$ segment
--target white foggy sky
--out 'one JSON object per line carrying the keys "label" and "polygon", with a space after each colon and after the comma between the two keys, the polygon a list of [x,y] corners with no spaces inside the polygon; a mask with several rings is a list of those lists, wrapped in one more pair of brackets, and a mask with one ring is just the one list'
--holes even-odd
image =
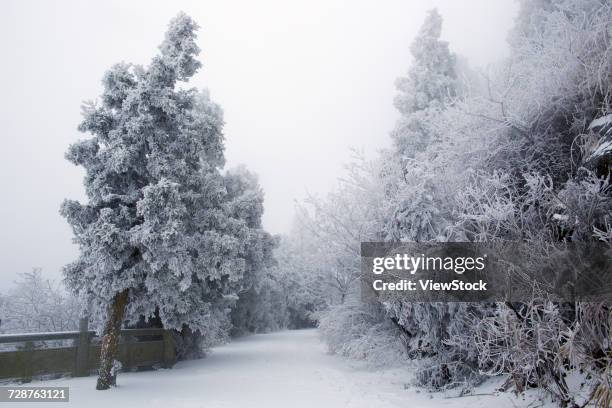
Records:
{"label": "white foggy sky", "polygon": [[212,97],[225,111],[226,156],[229,167],[242,163],[257,173],[266,195],[264,225],[272,234],[286,232],[291,224],[295,199],[302,199],[307,192],[324,195],[334,184],[350,154],[349,147],[356,147],[371,155],[389,143],[388,135],[397,116],[392,104],[395,78],[406,73],[410,63],[409,46],[428,9],[437,6],[444,19],[443,38],[449,41],[452,50],[467,57],[473,66],[484,66],[506,55],[505,39],[518,8],[513,0],[394,0],[360,1],[313,0],[255,1],[34,1],[12,0],[0,4],[0,130],[0,227],[0,292],[6,289],[19,273],[41,266],[46,277],[59,279],[61,267],[77,255],[67,223],[57,213],[63,198],[83,199],[82,171],[62,158],[69,144],[86,136],[77,132],[81,102],[99,96],[101,75],[114,63],[122,61],[146,64],[156,52],[169,20],[182,9],[200,23],[199,42],[204,66],[189,85],[209,88]]}

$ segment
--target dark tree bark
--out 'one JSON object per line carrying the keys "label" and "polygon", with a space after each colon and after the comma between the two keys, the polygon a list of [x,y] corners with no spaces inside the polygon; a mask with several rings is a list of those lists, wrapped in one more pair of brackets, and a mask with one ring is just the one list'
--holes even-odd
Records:
{"label": "dark tree bark", "polygon": [[113,365],[117,355],[121,328],[128,299],[128,289],[125,290],[115,295],[109,309],[109,315],[104,330],[104,334],[102,338],[101,346],[99,374],[96,387],[97,390],[105,390],[116,384],[115,375],[113,372]]}

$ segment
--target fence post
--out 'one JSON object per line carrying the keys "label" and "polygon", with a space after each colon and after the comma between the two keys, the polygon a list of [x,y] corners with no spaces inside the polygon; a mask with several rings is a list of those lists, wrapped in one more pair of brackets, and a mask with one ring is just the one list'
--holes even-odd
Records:
{"label": "fence post", "polygon": [[176,357],[175,346],[173,335],[171,330],[163,330],[163,351],[162,366],[165,368],[170,368],[174,365],[176,361]]}
{"label": "fence post", "polygon": [[33,363],[34,341],[26,341],[23,350],[24,354],[23,369],[23,376],[21,380],[24,383],[28,383],[32,381],[33,372],[34,370]]}
{"label": "fence post", "polygon": [[123,370],[128,371],[135,366],[134,362],[133,353],[132,343],[134,342],[134,337],[128,334],[123,334],[122,336],[125,353],[125,357],[123,363]]}
{"label": "fence post", "polygon": [[79,320],[79,334],[77,348],[76,365],[76,369],[74,375],[76,377],[81,377],[89,375],[89,359],[90,339],[88,327],[88,318],[84,317]]}

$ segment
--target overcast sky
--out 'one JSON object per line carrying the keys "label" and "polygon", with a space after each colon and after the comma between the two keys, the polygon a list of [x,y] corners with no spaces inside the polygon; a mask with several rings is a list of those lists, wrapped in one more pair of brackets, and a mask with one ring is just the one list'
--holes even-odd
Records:
{"label": "overcast sky", "polygon": [[182,1],[12,1],[3,1],[0,7],[0,121],[2,142],[0,150],[0,290],[5,290],[18,274],[42,266],[46,276],[58,279],[61,267],[77,255],[67,223],[57,213],[64,197],[83,199],[82,172],[62,158],[69,144],[85,136],[77,132],[81,100],[94,99],[100,94],[102,74],[113,64],[120,61],[147,64],[162,40],[168,21],[182,9],[200,23],[199,41],[204,66],[190,85],[208,88],[225,113],[226,155],[229,167],[242,163],[258,174],[266,195],[264,225],[272,233],[286,232],[291,224],[295,199],[302,199],[307,192],[323,195],[333,187],[352,146],[371,155],[389,143],[388,134],[397,116],[392,104],[395,78],[407,72],[410,62],[409,46],[428,9],[437,6],[444,18],[443,38],[449,41],[452,50],[467,57],[473,66],[483,66],[502,58],[507,52],[505,41],[518,7],[513,0],[411,0],[341,1],[332,0]]}

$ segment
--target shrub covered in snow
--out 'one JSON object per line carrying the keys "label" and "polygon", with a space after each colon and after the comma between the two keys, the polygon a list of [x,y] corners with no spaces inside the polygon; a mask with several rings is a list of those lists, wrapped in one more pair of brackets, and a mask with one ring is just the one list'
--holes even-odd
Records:
{"label": "shrub covered in snow", "polygon": [[[392,134],[394,146],[371,163],[355,162],[362,171],[357,182],[345,181],[325,199],[310,200],[308,229],[328,268],[328,283],[333,286],[337,268],[358,281],[360,267],[350,260],[358,257],[359,241],[478,242],[525,242],[530,246],[529,262],[534,271],[547,264],[558,243],[603,241],[612,247],[612,190],[610,186],[609,118],[612,113],[612,44],[609,29],[612,24],[612,5],[602,0],[521,1],[519,16],[510,36],[511,56],[471,81],[473,86],[462,86],[457,60],[439,38],[441,20],[437,12],[430,12],[411,49],[415,62],[407,76],[396,83],[400,93],[395,102],[402,116]],[[322,335],[333,352],[360,359],[386,359],[374,350],[382,344],[401,344],[404,354],[421,362],[416,380],[431,389],[473,384],[486,375],[507,374],[517,391],[539,386],[553,393],[563,405],[576,402],[566,380],[571,373],[582,372],[592,390],[591,399],[602,407],[610,404],[612,352],[612,309],[603,303],[553,303],[545,292],[534,292],[532,301],[520,303],[462,304],[415,303],[406,293],[380,295],[378,307],[362,303],[358,290],[340,290],[343,296],[329,299],[317,314]]]}

